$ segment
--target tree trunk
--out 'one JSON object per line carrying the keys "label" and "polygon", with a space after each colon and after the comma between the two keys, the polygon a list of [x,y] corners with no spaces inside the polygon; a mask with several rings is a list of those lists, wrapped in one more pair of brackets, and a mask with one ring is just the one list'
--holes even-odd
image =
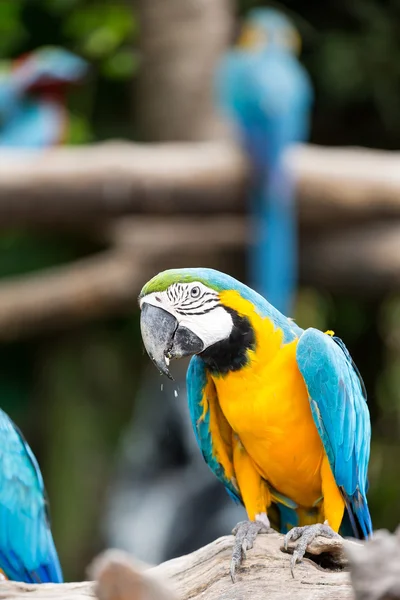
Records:
{"label": "tree trunk", "polygon": [[193,141],[208,140],[220,138],[222,134],[222,125],[217,115],[213,93],[213,82],[216,65],[229,43],[233,27],[233,0],[137,0],[140,23],[140,44],[142,63],[138,86],[138,102],[137,121],[141,137],[148,141]]}

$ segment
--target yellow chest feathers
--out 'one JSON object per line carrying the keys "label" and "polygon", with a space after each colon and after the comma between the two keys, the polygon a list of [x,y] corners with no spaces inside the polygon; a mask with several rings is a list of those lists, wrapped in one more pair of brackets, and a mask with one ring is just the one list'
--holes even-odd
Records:
{"label": "yellow chest feathers", "polygon": [[249,351],[249,361],[246,366],[223,377],[213,377],[220,406],[230,426],[239,436],[242,443],[253,460],[261,475],[279,491],[304,506],[310,506],[321,496],[321,482],[320,471],[322,459],[324,454],[323,447],[312,417],[306,386],[297,366],[296,355],[297,340],[283,345],[283,332],[274,328],[271,320],[261,318],[247,301],[240,299],[244,306],[232,306],[235,310],[249,317],[255,331],[256,339],[256,351]]}

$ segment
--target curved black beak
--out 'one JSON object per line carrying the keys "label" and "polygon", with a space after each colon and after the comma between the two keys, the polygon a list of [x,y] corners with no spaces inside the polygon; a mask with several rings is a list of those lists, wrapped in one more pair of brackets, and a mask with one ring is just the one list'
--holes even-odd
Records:
{"label": "curved black beak", "polygon": [[164,309],[144,302],[141,309],[141,332],[144,345],[148,354],[152,361],[160,372],[173,379],[169,371],[168,367],[170,359],[179,358],[199,353],[204,349],[204,345],[201,339],[187,328],[180,326],[176,318]]}

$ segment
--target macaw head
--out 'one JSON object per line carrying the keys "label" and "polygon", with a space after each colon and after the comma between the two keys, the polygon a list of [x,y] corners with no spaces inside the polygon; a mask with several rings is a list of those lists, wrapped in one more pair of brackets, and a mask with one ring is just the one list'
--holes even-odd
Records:
{"label": "macaw head", "polygon": [[81,58],[65,49],[51,46],[45,46],[34,51],[19,58],[14,64],[12,72],[12,77],[18,89],[24,92],[38,92],[49,89],[56,88],[63,89],[68,86],[79,82],[84,78],[88,71],[88,63]]}
{"label": "macaw head", "polygon": [[152,278],[143,288],[139,297],[141,312],[141,332],[146,351],[159,371],[171,378],[168,366],[170,360],[200,354],[205,361],[215,365],[217,355],[220,363],[219,372],[239,369],[247,362],[248,352],[255,349],[257,333],[256,321],[261,319],[261,314],[270,316],[273,322],[287,329],[290,322],[263,298],[250,288],[227,275],[211,269],[199,268],[166,270]]}
{"label": "macaw head", "polygon": [[271,46],[295,53],[299,53],[301,44],[300,37],[296,29],[288,17],[278,10],[270,8],[258,8],[250,11],[243,26],[241,34],[238,41],[238,45],[243,48],[251,50],[267,48]]}

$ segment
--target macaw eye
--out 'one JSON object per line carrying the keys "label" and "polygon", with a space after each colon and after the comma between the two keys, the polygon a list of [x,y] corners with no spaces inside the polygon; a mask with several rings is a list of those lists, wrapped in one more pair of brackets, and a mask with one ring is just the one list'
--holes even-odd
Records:
{"label": "macaw eye", "polygon": [[196,286],[192,288],[190,293],[192,298],[198,298],[200,295],[200,288],[197,286]]}

